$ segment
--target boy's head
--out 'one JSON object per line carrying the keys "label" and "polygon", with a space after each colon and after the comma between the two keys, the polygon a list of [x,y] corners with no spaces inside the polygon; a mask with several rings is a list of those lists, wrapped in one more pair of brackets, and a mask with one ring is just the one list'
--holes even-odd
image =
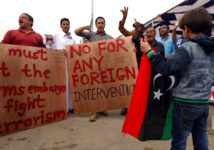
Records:
{"label": "boy's head", "polygon": [[212,23],[212,17],[205,8],[201,7],[199,8],[187,11],[179,21],[179,26],[183,31],[185,28],[185,26],[189,28],[190,29],[192,33],[198,34],[200,33],[204,33],[211,27]]}

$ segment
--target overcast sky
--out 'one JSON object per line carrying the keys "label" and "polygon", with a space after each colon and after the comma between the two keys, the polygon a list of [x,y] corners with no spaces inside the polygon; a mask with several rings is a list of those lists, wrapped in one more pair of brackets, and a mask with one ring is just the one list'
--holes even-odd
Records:
{"label": "overcast sky", "polygon": [[[77,44],[80,43],[81,38],[75,35],[74,30],[81,26],[89,25],[91,18],[91,0],[39,0],[35,1],[31,0],[6,0],[1,3],[0,10],[1,17],[0,18],[0,41],[3,39],[4,35],[8,30],[13,29],[19,29],[18,20],[21,13],[25,12],[29,14],[34,18],[34,22],[33,29],[42,35],[47,34],[53,34],[61,31],[60,24],[60,19],[65,17],[69,19],[71,27],[70,30],[72,34],[75,39]],[[105,31],[111,35],[115,38],[122,34],[118,30],[119,21],[122,19],[122,13],[119,11],[125,7],[123,6],[129,7],[128,15],[125,26],[126,29],[131,30],[133,29],[132,25],[135,17],[140,23],[145,23],[159,14],[163,13],[178,4],[185,0],[94,0],[94,20],[99,16],[103,16],[106,21],[106,26]]]}

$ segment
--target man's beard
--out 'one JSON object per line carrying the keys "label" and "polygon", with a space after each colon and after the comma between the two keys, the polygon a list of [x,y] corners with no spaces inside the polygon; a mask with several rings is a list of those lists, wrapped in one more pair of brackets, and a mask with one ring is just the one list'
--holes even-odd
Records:
{"label": "man's beard", "polygon": [[169,35],[167,34],[169,33],[165,32],[162,34],[160,35],[162,36]]}

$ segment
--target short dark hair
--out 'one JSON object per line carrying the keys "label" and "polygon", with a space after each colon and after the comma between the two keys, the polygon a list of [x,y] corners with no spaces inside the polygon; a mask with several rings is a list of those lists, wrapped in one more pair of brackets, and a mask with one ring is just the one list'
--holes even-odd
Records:
{"label": "short dark hair", "polygon": [[96,24],[98,19],[103,19],[105,24],[105,19],[102,17],[100,16],[96,18],[95,23]]}
{"label": "short dark hair", "polygon": [[31,21],[32,21],[31,28],[33,26],[33,22],[34,20],[32,16],[27,13],[21,13],[27,15],[28,16],[28,20]]}
{"label": "short dark hair", "polygon": [[89,38],[84,37],[83,40],[85,39],[89,40]]}
{"label": "short dark hair", "polygon": [[60,20],[60,24],[61,26],[63,21],[68,21],[70,25],[70,22],[68,18],[63,18]]}
{"label": "short dark hair", "polygon": [[212,21],[212,17],[205,8],[201,7],[198,7],[200,8],[190,10],[185,13],[179,21],[179,27],[183,30],[185,29],[185,25],[192,30],[192,32],[197,34],[198,33],[205,33],[210,27],[211,29]]}
{"label": "short dark hair", "polygon": [[166,26],[169,31],[169,26],[165,23],[161,25],[161,27],[164,26]]}
{"label": "short dark hair", "polygon": [[[140,23],[139,25],[140,25],[142,30],[145,30],[145,28],[144,24]],[[134,29],[135,27],[135,22],[133,25]]]}

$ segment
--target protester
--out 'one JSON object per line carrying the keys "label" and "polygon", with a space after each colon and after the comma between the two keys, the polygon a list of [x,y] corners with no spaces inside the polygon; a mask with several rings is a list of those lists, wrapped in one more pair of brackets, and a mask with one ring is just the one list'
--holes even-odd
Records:
{"label": "protester", "polygon": [[66,45],[71,45],[76,44],[75,40],[72,36],[70,30],[70,22],[68,18],[62,18],[60,21],[60,27],[62,30],[62,32],[58,33],[53,34],[55,35],[45,35],[44,42],[47,46],[47,44],[53,49],[62,49],[64,50]]}
{"label": "protester", "polygon": [[19,18],[18,23],[19,21],[19,29],[15,30],[9,30],[5,35],[2,41],[0,42],[3,44],[8,44],[23,45],[28,46],[41,47],[45,47],[44,43],[43,45],[43,40],[42,36],[38,33],[37,33],[32,29],[33,23],[33,17],[26,13],[22,13]]}
{"label": "protester", "polygon": [[[160,42],[156,41],[155,36],[156,36],[156,32],[154,28],[147,28],[146,31],[146,35],[148,43],[149,41],[150,46],[151,46],[159,53],[164,57],[165,57],[165,53],[163,44]],[[135,27],[135,33],[132,38],[132,42],[135,43],[135,48],[136,46],[135,52],[140,51],[140,44],[141,40],[138,38],[137,37],[137,29],[140,24],[138,24],[140,23],[136,21],[135,25],[136,29]]]}
{"label": "protester", "polygon": [[[62,18],[60,21],[60,27],[62,30],[62,32],[54,34],[55,35],[46,35],[46,37],[44,39],[44,43],[46,43],[46,48],[48,44],[48,46],[53,49],[59,49],[63,51],[66,55],[65,48],[66,45],[71,45],[76,44],[75,39],[71,36],[71,32],[69,32],[70,28],[70,23],[69,19],[65,18]],[[66,84],[67,104],[67,111],[73,112],[73,106],[71,97],[71,93],[70,89],[68,73],[67,65],[67,61],[65,57],[66,71]]]}
{"label": "protester", "polygon": [[174,53],[178,48],[179,47],[184,43],[188,41],[182,36],[184,35],[181,35],[178,39],[176,35],[176,30],[178,26],[177,23],[179,22],[176,22],[173,26],[172,38],[174,42],[175,41],[174,45],[174,49],[172,54],[166,58],[169,59],[170,59]]}
{"label": "protester", "polygon": [[172,136],[173,137],[171,146],[171,150],[186,149],[186,144],[187,138],[191,132],[192,133],[193,143],[195,150],[208,150],[207,125],[207,120],[209,112],[209,108],[208,101],[211,95],[211,88],[214,82],[214,75],[213,71],[214,61],[214,43],[213,38],[209,37],[203,33],[210,28],[212,23],[212,17],[205,8],[197,8],[186,12],[179,22],[179,26],[183,31],[183,35],[186,39],[188,41],[178,48],[172,57],[168,60],[160,56],[160,54],[155,53],[147,42],[141,42],[141,51],[147,54],[152,65],[154,69],[162,74],[169,75],[175,75],[178,80],[177,86],[172,90],[172,94],[174,98],[173,105]]}
{"label": "protester", "polygon": [[[122,35],[123,34],[125,37],[134,35],[134,30],[133,31],[129,31],[124,27],[125,23],[128,13],[128,7],[124,7],[124,10],[119,10],[122,12],[123,16],[122,20],[119,22],[119,26],[118,28]],[[145,30],[145,28],[143,24],[140,24],[140,26],[138,26],[138,35],[137,35],[140,40],[144,38],[143,34]],[[137,51],[135,47],[134,51],[136,52],[136,57],[138,68],[139,69],[141,61],[142,53],[141,51]],[[127,110],[129,109],[125,108],[121,110],[121,115],[125,115],[127,114]],[[133,24],[134,29],[135,27],[135,24]]]}
{"label": "protester", "polygon": [[[147,28],[146,31],[146,35],[148,43],[149,41],[150,46],[151,46],[159,53],[164,57],[165,55],[164,47],[162,43],[157,41],[155,38],[156,34],[156,32],[154,28]],[[137,37],[136,39],[133,35],[132,41],[135,43],[135,47],[136,46],[138,51],[140,51],[140,41]],[[138,24],[140,23],[136,22],[136,26],[140,25]]]}
{"label": "protester", "polygon": [[[119,22],[119,26],[118,28],[121,33],[125,36],[128,37],[126,36],[130,36],[134,35],[134,30],[133,31],[129,31],[125,28],[124,27],[125,23],[128,13],[128,7],[124,7],[124,10],[119,10],[122,12],[123,16],[122,20]],[[144,25],[140,23],[140,26],[138,26],[138,35],[137,35],[140,40],[145,37],[143,35],[143,34],[145,30],[145,29]],[[137,51],[136,56],[138,67],[139,68],[141,60],[142,54],[142,52],[141,51]],[[134,29],[135,27],[135,24],[133,24]]]}
{"label": "protester", "polygon": [[169,26],[167,24],[163,24],[161,27],[161,30],[160,31],[161,37],[155,39],[160,42],[164,45],[165,51],[165,56],[166,58],[170,56],[173,52],[174,48],[174,42],[172,38],[169,34]]}
{"label": "protester", "polygon": [[[84,26],[80,27],[75,30],[75,34],[82,37],[86,38],[90,41],[88,42],[98,41],[102,40],[113,39],[113,37],[107,34],[104,29],[105,29],[105,19],[102,17],[97,17],[95,21],[95,23],[97,30],[96,32],[91,31],[91,27],[89,26]],[[93,122],[96,121],[97,117],[98,117],[98,113],[96,112],[94,113],[92,113],[89,119],[89,121]],[[109,114],[105,111],[102,112],[99,112],[99,114],[106,116]],[[85,31],[83,30],[87,30],[90,32]]]}
{"label": "protester", "polygon": [[177,38],[176,34],[176,30],[178,26],[178,23],[180,22],[176,22],[173,26],[172,38],[174,42],[175,40],[174,53],[178,48],[179,47],[184,43],[187,42],[187,41],[182,34],[181,36]]}
{"label": "protester", "polygon": [[188,41],[183,37],[185,36],[182,35],[176,39],[175,43],[174,52],[184,43]]}

